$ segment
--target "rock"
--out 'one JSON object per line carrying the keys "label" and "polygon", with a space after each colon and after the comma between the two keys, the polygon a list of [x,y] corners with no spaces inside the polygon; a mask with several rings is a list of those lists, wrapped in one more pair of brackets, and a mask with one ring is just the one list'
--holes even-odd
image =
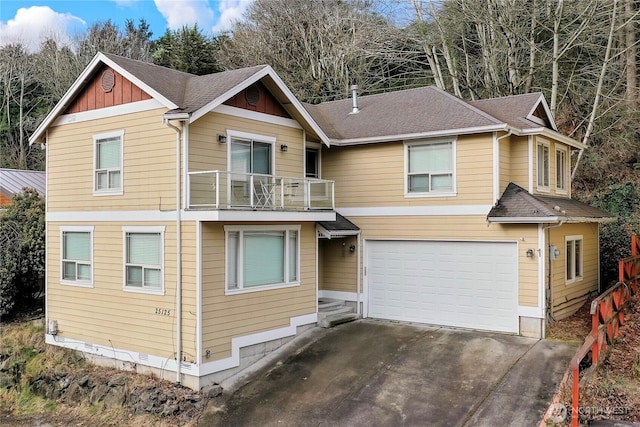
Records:
{"label": "rock", "polygon": [[117,376],[113,378],[108,381],[108,385],[111,387],[118,386],[123,386],[125,385],[127,381],[126,377],[121,375],[122,376]]}
{"label": "rock", "polygon": [[89,378],[90,378],[87,374],[77,381],[78,383],[81,387],[85,387],[87,386],[89,382]]}
{"label": "rock", "polygon": [[110,387],[108,391],[103,400],[105,408],[109,409],[113,409],[122,407],[126,400],[126,392],[124,386],[118,386],[116,387]]}
{"label": "rock", "polygon": [[102,401],[105,397],[110,389],[107,385],[103,383],[99,383],[92,389],[89,398],[89,404],[94,405]]}
{"label": "rock", "polygon": [[201,391],[202,396],[206,398],[213,398],[218,396],[222,394],[223,390],[223,388],[219,385],[216,384],[214,385],[204,387]]}
{"label": "rock", "polygon": [[62,399],[64,403],[70,406],[77,406],[82,404],[83,400],[86,396],[86,390],[81,387],[77,382],[72,382],[68,387],[65,392]]}
{"label": "rock", "polygon": [[160,414],[163,417],[171,416],[176,414],[178,413],[180,409],[178,405],[174,403],[170,404],[164,405]]}

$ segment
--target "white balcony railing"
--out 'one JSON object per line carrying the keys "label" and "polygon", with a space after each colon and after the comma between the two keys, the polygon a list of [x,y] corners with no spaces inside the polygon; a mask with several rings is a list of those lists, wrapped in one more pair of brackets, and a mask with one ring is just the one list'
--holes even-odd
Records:
{"label": "white balcony railing", "polygon": [[188,173],[188,209],[219,210],[248,209],[280,210],[291,211],[334,209],[334,182],[320,179],[283,177],[270,175],[239,173],[224,171],[200,171]]}

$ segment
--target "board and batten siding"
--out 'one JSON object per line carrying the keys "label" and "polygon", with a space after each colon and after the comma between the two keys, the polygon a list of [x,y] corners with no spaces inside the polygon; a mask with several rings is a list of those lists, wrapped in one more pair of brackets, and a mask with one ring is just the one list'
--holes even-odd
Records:
{"label": "board and batten siding", "polygon": [[497,224],[487,225],[486,218],[478,216],[415,216],[387,217],[355,217],[349,218],[362,229],[362,239],[366,239],[415,240],[485,241],[501,241],[518,242],[518,267],[519,275],[518,304],[522,306],[538,307],[538,256],[527,258],[526,253],[527,249],[535,249],[537,255],[538,241],[537,225],[519,225],[513,224],[505,225]]}
{"label": "board and batten siding", "polygon": [[[256,121],[221,113],[209,113],[189,126],[189,171],[204,171],[215,170],[226,171],[230,169],[227,164],[228,152],[230,140],[225,143],[217,142],[217,135],[226,135],[227,130],[244,132],[269,137],[275,137],[276,141],[273,148],[275,155],[275,166],[274,175],[289,177],[304,177],[304,141],[302,129]],[[288,149],[285,153],[279,149],[282,144],[287,145]]]}
{"label": "board and batten siding", "polygon": [[[49,131],[48,145],[47,204],[48,212],[79,211],[137,210],[175,210],[175,166],[176,132],[162,124],[163,109],[134,113],[98,120],[66,124],[52,127]],[[123,182],[123,195],[93,196],[94,174],[94,135],[118,130],[124,130],[122,184]]]}
{"label": "board and batten siding", "polygon": [[[569,316],[576,312],[586,301],[589,293],[598,290],[599,282],[599,246],[598,223],[581,223],[579,224],[566,224],[560,227],[551,229],[550,244],[558,247],[560,254],[555,261],[551,261],[552,279],[551,295],[552,301],[552,314],[557,321]],[[572,283],[566,283],[566,236],[583,236],[583,279]]]}
{"label": "board and batten siding", "polygon": [[[74,226],[87,224],[48,222],[47,227],[47,318],[58,322],[59,336],[115,349],[142,353],[170,359],[175,358],[176,340],[176,262],[175,223],[143,222],[125,223],[107,222],[93,223],[93,287],[72,286],[60,283],[60,250],[61,226]],[[165,226],[164,243],[164,295],[131,292],[123,290],[124,265],[123,226]],[[196,363],[196,282],[195,255],[196,227],[194,222],[182,222],[183,243],[182,318],[183,331],[182,335],[183,355],[186,361]]]}
{"label": "board and batten siding", "polygon": [[371,144],[348,147],[332,147],[322,152],[322,174],[324,179],[335,180],[336,206],[351,207],[386,206],[457,205],[493,204],[493,139],[492,134],[458,136],[456,144],[456,183],[457,195],[452,197],[405,197],[405,151],[403,142],[394,142]]}
{"label": "board and batten siding", "polygon": [[[232,295],[225,295],[225,241],[224,223],[202,223],[202,230],[202,350],[204,355],[210,352],[210,358],[203,357],[202,363],[223,359],[231,356],[233,338],[289,326],[292,317],[316,313],[316,238],[315,223],[302,223],[300,233],[300,271],[301,285],[277,289],[269,289]],[[232,225],[243,225],[236,223]]]}

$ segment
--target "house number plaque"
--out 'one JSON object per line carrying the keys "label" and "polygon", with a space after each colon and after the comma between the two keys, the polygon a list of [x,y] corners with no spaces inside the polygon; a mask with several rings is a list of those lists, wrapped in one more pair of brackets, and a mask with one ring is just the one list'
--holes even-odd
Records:
{"label": "house number plaque", "polygon": [[159,308],[155,308],[155,314],[158,315],[167,316],[171,316],[171,310],[169,309]]}

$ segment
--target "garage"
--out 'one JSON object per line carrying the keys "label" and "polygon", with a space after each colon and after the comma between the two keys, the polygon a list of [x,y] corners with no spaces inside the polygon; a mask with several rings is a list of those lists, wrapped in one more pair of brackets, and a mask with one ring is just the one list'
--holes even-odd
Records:
{"label": "garage", "polygon": [[367,265],[365,270],[368,298],[368,317],[383,319],[514,333],[518,333],[517,303],[518,281],[517,244],[513,242],[412,241],[407,240],[366,240],[365,245]]}

